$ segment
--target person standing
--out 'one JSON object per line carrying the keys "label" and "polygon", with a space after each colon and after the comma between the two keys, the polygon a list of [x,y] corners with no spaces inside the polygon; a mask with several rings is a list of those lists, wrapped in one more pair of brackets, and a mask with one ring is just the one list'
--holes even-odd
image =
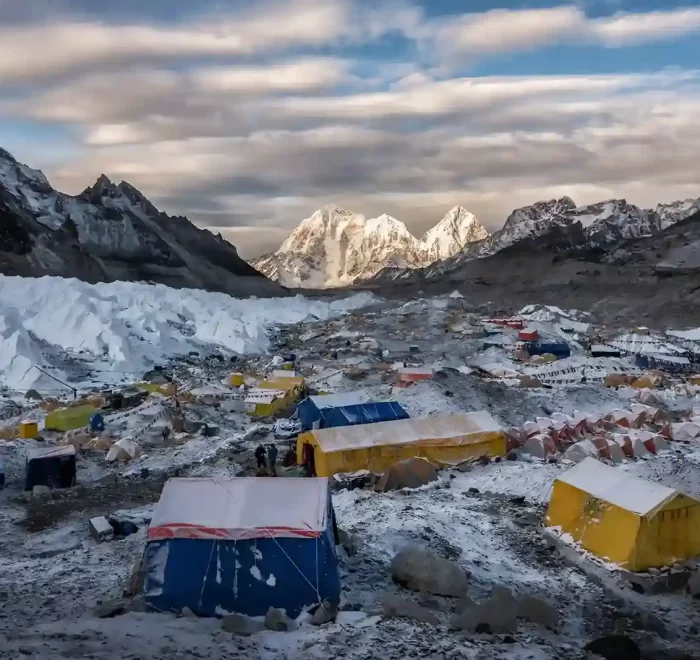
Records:
{"label": "person standing", "polygon": [[270,470],[271,476],[275,477],[277,476],[276,471],[276,462],[278,451],[276,445],[272,444],[268,448],[267,452],[270,466]]}
{"label": "person standing", "polygon": [[258,470],[266,469],[266,450],[263,444],[260,444],[256,449],[254,453],[257,462],[257,466]]}

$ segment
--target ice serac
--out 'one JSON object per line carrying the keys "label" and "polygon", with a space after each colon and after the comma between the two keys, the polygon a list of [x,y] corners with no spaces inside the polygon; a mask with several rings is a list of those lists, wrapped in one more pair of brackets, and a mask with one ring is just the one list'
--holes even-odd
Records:
{"label": "ice serac", "polygon": [[198,228],[184,217],[172,217],[161,212],[138,190],[126,182],[115,184],[105,174],[78,196],[65,195],[53,189],[44,174],[20,163],[7,151],[0,149],[0,273],[30,277],[50,275],[77,278],[89,282],[121,280],[159,282],[170,286],[220,291],[237,297],[283,295],[284,289],[264,276],[240,258],[235,248],[220,237]]}
{"label": "ice serac", "polygon": [[456,206],[444,216],[442,220],[434,227],[425,233],[421,240],[424,245],[427,257],[430,262],[440,261],[454,256],[470,244],[487,238],[489,234],[475,216],[462,206]]}
{"label": "ice serac", "polygon": [[276,252],[260,256],[253,265],[270,278],[290,287],[321,288],[348,285],[360,279],[370,278],[384,268],[403,269],[419,268],[456,253],[471,241],[484,237],[487,233],[472,214],[461,207],[456,207],[421,239],[416,238],[401,221],[385,214],[372,218],[330,205],[320,209],[299,224]]}

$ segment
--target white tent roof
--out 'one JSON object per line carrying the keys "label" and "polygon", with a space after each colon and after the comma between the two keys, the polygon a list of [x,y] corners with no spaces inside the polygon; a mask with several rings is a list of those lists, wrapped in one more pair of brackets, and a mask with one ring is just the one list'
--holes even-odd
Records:
{"label": "white tent roof", "polygon": [[361,392],[346,392],[333,394],[309,396],[310,399],[318,409],[359,405],[366,403],[368,399],[366,395]]}
{"label": "white tent roof", "polygon": [[593,458],[588,457],[561,475],[557,480],[579,489],[599,499],[604,500],[616,506],[641,515],[647,515],[678,493],[678,491],[656,483],[631,475],[620,469],[606,465]]}
{"label": "white tent roof", "polygon": [[76,450],[74,445],[65,445],[61,446],[41,447],[30,449],[27,454],[28,460],[72,456],[76,454]]}
{"label": "white tent roof", "polygon": [[328,502],[328,480],[324,478],[222,478],[171,478],[165,485],[149,526],[148,539],[185,538],[234,540],[277,537],[294,537],[309,538],[318,537],[325,528]]}
{"label": "white tent roof", "polygon": [[416,418],[317,430],[311,431],[319,446],[324,453],[378,446],[412,444],[422,442],[438,441],[460,437],[475,436],[475,440],[480,440],[479,434],[494,432],[502,432],[502,428],[487,411],[459,415],[445,414],[432,417]]}

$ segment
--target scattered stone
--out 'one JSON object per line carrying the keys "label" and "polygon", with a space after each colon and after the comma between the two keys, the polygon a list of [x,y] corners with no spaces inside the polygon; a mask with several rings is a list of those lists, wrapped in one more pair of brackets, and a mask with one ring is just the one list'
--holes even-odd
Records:
{"label": "scattered stone", "polygon": [[384,594],[380,600],[381,605],[384,616],[388,618],[404,618],[436,626],[439,625],[439,620],[436,615],[427,608],[409,600],[400,597],[394,594]]}
{"label": "scattered stone", "polygon": [[112,618],[123,614],[129,611],[130,607],[130,601],[121,597],[120,599],[114,599],[101,603],[93,610],[93,614],[98,618]]}
{"label": "scattered stone", "polygon": [[232,614],[223,617],[221,625],[222,629],[226,632],[243,636],[249,636],[255,634],[263,629],[263,625],[259,622],[243,614]]}
{"label": "scattered stone", "polygon": [[42,401],[43,399],[42,395],[35,389],[29,389],[25,394],[25,398],[29,400],[35,400]]}
{"label": "scattered stone", "polygon": [[556,629],[559,622],[559,612],[552,606],[543,600],[533,596],[523,596],[518,603],[518,617],[522,618],[542,626],[552,629]]}
{"label": "scattered stone", "polygon": [[320,626],[326,623],[334,622],[337,616],[338,611],[336,607],[326,600],[324,600],[315,610],[309,620],[312,625]]}
{"label": "scattered stone", "polygon": [[647,569],[648,573],[653,576],[657,576],[661,575],[661,571],[657,568],[653,567],[651,567]]}
{"label": "scattered stone", "polygon": [[264,624],[267,629],[278,632],[287,632],[293,630],[296,626],[295,621],[288,617],[285,609],[275,608],[270,608],[265,616]]}
{"label": "scattered stone", "polygon": [[627,636],[623,635],[608,635],[596,639],[586,645],[583,649],[593,653],[607,660],[641,660],[642,656],[639,648],[635,642]]}
{"label": "scattered stone", "polygon": [[48,486],[42,485],[35,485],[32,490],[32,495],[35,497],[43,497],[51,494],[51,490]]}
{"label": "scattered stone", "polygon": [[183,607],[181,611],[181,615],[184,617],[189,618],[197,618],[197,615],[188,607]]}
{"label": "scattered stone", "polygon": [[481,455],[478,459],[479,464],[484,465],[482,466],[489,465],[491,461],[490,457],[486,455]]}
{"label": "scattered stone", "polygon": [[509,635],[504,635],[502,638],[503,643],[512,644],[516,642],[516,640],[513,636]]}
{"label": "scattered stone", "polygon": [[509,461],[515,461],[518,459],[518,455],[516,451],[511,451],[506,455],[506,459]]}
{"label": "scattered stone", "polygon": [[513,504],[520,505],[524,504],[525,502],[525,496],[514,496],[509,498],[509,502]]}
{"label": "scattered stone", "polygon": [[413,591],[424,592],[445,596],[460,597],[466,593],[468,585],[466,573],[453,561],[441,558],[417,547],[409,547],[399,552],[391,562],[391,572],[393,580],[397,583]]}
{"label": "scattered stone", "polygon": [[497,584],[493,589],[491,598],[484,603],[468,607],[461,613],[453,617],[451,621],[453,627],[472,633],[481,632],[492,634],[506,634],[515,632],[517,628],[518,605],[510,589]]}
{"label": "scattered stone", "polygon": [[340,543],[350,557],[357,555],[363,544],[363,538],[356,534],[345,532],[343,529],[338,531]]}
{"label": "scattered stone", "polygon": [[700,572],[695,572],[690,578],[687,583],[687,587],[689,594],[695,598],[700,598]]}
{"label": "scattered stone", "polygon": [[539,516],[533,512],[526,512],[515,519],[516,523],[523,526],[535,526],[539,524],[540,520]]}
{"label": "scattered stone", "polygon": [[474,487],[470,487],[467,492],[470,494],[478,494],[480,493],[479,489]]}
{"label": "scattered stone", "polygon": [[109,540],[113,538],[115,533],[112,526],[104,516],[98,516],[89,520],[89,533],[96,541],[100,542]]}

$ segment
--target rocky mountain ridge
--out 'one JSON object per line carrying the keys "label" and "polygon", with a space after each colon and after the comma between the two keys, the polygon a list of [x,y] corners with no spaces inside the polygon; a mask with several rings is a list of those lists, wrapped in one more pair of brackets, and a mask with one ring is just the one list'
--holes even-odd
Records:
{"label": "rocky mountain ridge", "polygon": [[43,173],[20,163],[7,151],[0,149],[0,273],[33,277],[48,275],[77,278],[90,282],[121,280],[154,282],[180,288],[197,288],[223,292],[237,297],[283,295],[287,292],[276,283],[269,280],[242,259],[232,245],[219,236],[198,228],[185,217],[172,217],[160,212],[141,192],[126,182],[115,184],[104,175],[79,195],[73,196],[55,191]]}

